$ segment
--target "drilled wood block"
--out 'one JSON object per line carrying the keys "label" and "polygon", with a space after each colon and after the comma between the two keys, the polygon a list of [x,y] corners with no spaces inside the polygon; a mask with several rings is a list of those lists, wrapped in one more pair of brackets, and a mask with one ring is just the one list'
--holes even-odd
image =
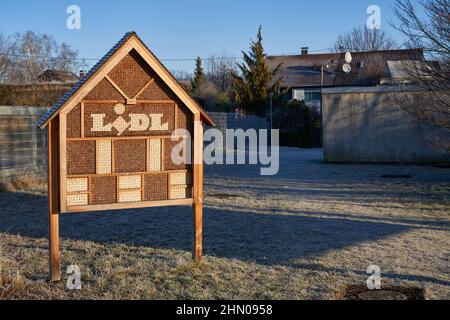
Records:
{"label": "drilled wood block", "polygon": [[191,187],[183,186],[171,186],[170,189],[170,199],[173,200],[178,199],[182,199],[191,198],[192,196],[191,192],[192,188]]}
{"label": "drilled wood block", "polygon": [[176,172],[174,173],[170,173],[170,185],[191,185],[192,183],[192,175],[188,172]]}
{"label": "drilled wood block", "polygon": [[81,192],[87,192],[88,190],[88,178],[69,178],[67,181],[67,191],[68,193]]}
{"label": "drilled wood block", "polygon": [[67,195],[67,205],[70,206],[76,206],[87,205],[88,203],[88,194],[76,194],[72,195]]}
{"label": "drilled wood block", "polygon": [[119,190],[118,193],[118,201],[119,203],[128,202],[137,202],[141,201],[141,190]]}
{"label": "drilled wood block", "polygon": [[97,174],[108,174],[112,172],[112,144],[111,140],[97,140],[96,142],[97,166],[96,164],[97,170]]}
{"label": "drilled wood block", "polygon": [[67,144],[67,171],[68,175],[93,174],[95,174],[96,170],[96,145],[95,141],[68,141]]}
{"label": "drilled wood block", "polygon": [[119,140],[114,142],[114,167],[116,173],[122,173],[145,172],[146,170],[146,140]]}
{"label": "drilled wood block", "polygon": [[189,109],[182,104],[181,105],[181,102],[177,104],[176,113],[177,111],[177,128],[181,128],[185,129],[189,131],[191,135],[192,138],[194,133],[193,128],[194,119],[192,114]]}
{"label": "drilled wood block", "polygon": [[138,99],[143,100],[166,100],[168,101],[177,99],[176,95],[172,92],[164,82],[154,73],[152,75],[155,79],[155,81],[150,85],[146,89],[138,98]]}
{"label": "drilled wood block", "polygon": [[148,145],[147,164],[147,171],[161,171],[161,140],[159,139],[151,139],[147,141]]}
{"label": "drilled wood block", "polygon": [[126,95],[130,98],[134,98],[137,93],[152,79],[152,70],[139,54],[135,50],[131,50],[129,54],[122,59],[119,63],[109,74],[109,76]]}
{"label": "drilled wood block", "polygon": [[95,176],[91,178],[91,183],[90,204],[109,204],[116,203],[116,177],[112,176]]}
{"label": "drilled wood block", "polygon": [[77,138],[81,137],[81,105],[77,105],[67,116],[67,137],[70,138]]}
{"label": "drilled wood block", "polygon": [[132,176],[119,176],[119,188],[120,190],[129,189],[137,189],[141,188],[142,180],[140,175],[134,175]]}
{"label": "drilled wood block", "polygon": [[154,173],[152,174],[148,174],[144,176],[144,200],[147,201],[168,200],[168,173]]}
{"label": "drilled wood block", "polygon": [[[169,171],[174,170],[190,170],[191,165],[184,162],[188,162],[192,163],[192,153],[191,151],[190,158],[186,159],[188,155],[188,151],[187,147],[188,143],[181,138],[174,141],[170,138],[166,138],[168,139],[164,139],[163,152],[163,170]],[[182,163],[178,163],[172,159],[172,153],[174,152],[176,156],[181,158]]]}

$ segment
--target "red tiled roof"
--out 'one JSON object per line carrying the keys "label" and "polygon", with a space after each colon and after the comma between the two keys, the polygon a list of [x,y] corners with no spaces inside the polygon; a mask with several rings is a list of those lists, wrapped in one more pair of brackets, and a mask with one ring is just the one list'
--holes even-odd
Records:
{"label": "red tiled roof", "polygon": [[348,74],[343,71],[342,67],[345,62],[345,53],[310,54],[304,55],[274,56],[269,56],[267,60],[270,69],[281,63],[282,64],[279,76],[283,78],[281,86],[290,88],[295,87],[316,87],[320,86],[320,73],[321,66],[329,66],[324,71],[324,86],[374,86],[379,84],[381,79],[389,77],[388,61],[413,60],[424,60],[423,49],[408,49],[406,50],[393,50],[362,52],[352,52],[353,59],[350,64],[352,71]]}

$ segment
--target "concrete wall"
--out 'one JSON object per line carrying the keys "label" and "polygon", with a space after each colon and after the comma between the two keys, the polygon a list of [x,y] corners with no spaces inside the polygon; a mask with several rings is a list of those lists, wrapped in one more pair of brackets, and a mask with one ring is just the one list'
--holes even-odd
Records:
{"label": "concrete wall", "polygon": [[[374,87],[370,88],[333,88],[324,90],[323,101],[324,159],[329,162],[388,162],[437,163],[450,163],[450,155],[443,152],[432,146],[429,139],[439,137],[449,139],[449,135],[430,128],[413,119],[409,114],[399,108],[395,103],[395,95],[400,95],[398,87]],[[420,91],[411,89],[406,95],[420,95]]]}
{"label": "concrete wall", "polygon": [[254,129],[268,129],[268,123],[267,119],[255,116],[248,116],[242,115],[238,113],[228,113],[208,112],[208,115],[214,120],[217,129],[221,130],[225,134],[225,129],[241,129],[245,130],[253,128]]}
{"label": "concrete wall", "polygon": [[46,172],[46,130],[41,130],[36,127],[39,118],[49,109],[40,107],[22,107],[0,106],[0,178],[22,175],[26,173],[39,173],[41,174]]}
{"label": "concrete wall", "polygon": [[215,123],[216,127],[215,128],[220,130],[223,134],[224,147],[226,142],[226,129],[242,129],[245,131],[249,129],[253,129],[257,130],[257,134],[259,134],[258,130],[263,129],[269,129],[270,125],[266,118],[262,118],[257,116],[248,116],[237,113],[220,113],[208,112],[208,115],[212,118]]}

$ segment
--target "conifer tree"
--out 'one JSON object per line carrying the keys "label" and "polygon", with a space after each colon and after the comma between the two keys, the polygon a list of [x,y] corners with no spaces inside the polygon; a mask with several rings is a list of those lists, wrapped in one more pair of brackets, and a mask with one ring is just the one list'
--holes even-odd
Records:
{"label": "conifer tree", "polygon": [[194,74],[194,78],[192,82],[192,90],[194,93],[198,93],[204,83],[205,79],[205,76],[204,71],[202,65],[202,61],[200,57],[197,57],[196,62],[196,66]]}
{"label": "conifer tree", "polygon": [[260,25],[257,35],[257,40],[251,42],[249,53],[242,52],[244,62],[238,65],[241,75],[234,74],[233,91],[234,91],[236,103],[249,114],[254,114],[260,116],[264,116],[268,109],[269,97],[271,92],[278,94],[281,79],[273,81],[281,66],[281,64],[277,66],[274,70],[269,70],[266,61],[266,55],[263,47],[262,28]]}

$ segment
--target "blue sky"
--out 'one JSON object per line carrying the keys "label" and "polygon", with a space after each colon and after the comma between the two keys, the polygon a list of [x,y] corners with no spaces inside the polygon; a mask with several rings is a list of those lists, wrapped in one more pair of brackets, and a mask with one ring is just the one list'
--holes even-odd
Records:
{"label": "blue sky", "polygon": [[[240,51],[248,48],[250,40],[255,37],[258,26],[262,24],[265,49],[270,54],[294,53],[299,51],[301,46],[309,46],[313,51],[332,47],[338,34],[348,30],[357,25],[364,25],[368,16],[366,12],[368,6],[374,4],[382,8],[382,26],[395,38],[402,42],[402,37],[390,27],[388,23],[393,18],[391,9],[394,0],[275,0],[269,1],[239,0],[171,0],[149,1],[139,0],[117,1],[92,0],[52,1],[27,1],[23,0],[7,1],[1,0],[0,5],[0,32],[7,34],[19,31],[32,30],[51,34],[60,42],[65,41],[80,51],[80,57],[99,58],[127,31],[135,30],[160,59],[207,57],[211,54],[224,50],[231,55],[240,57]],[[81,30],[70,30],[66,29],[67,7],[73,3],[81,8]],[[192,73],[193,62],[177,62],[163,61],[170,70],[184,70]]]}

